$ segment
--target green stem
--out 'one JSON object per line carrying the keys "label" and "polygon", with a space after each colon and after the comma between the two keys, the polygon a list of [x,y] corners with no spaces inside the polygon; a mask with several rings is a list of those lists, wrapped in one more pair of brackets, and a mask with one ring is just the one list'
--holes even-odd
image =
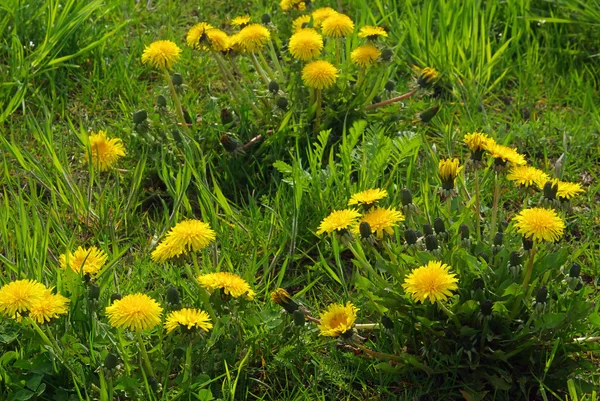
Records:
{"label": "green stem", "polygon": [[[228,69],[226,64],[219,53],[213,52],[214,57],[225,80],[231,95],[239,101],[238,95],[247,96],[247,92],[240,85],[233,75]],[[251,99],[247,98],[248,103],[258,118],[262,117],[262,114],[255,104],[253,103]],[[232,65],[237,69],[235,65],[232,59]],[[232,84],[235,88],[235,90],[231,88]]]}
{"label": "green stem", "polygon": [[381,327],[379,323],[367,323],[363,324],[355,324],[354,327],[358,330],[369,330],[380,329]]}
{"label": "green stem", "polygon": [[496,233],[496,226],[497,222],[498,208],[500,189],[498,173],[496,171],[494,174],[494,195],[493,202],[492,215],[491,224],[489,232],[489,245],[493,244],[493,240]]}
{"label": "green stem", "polygon": [[341,40],[340,38],[336,38],[335,40],[336,58],[336,63],[338,67],[339,68],[341,60],[341,55],[340,57],[341,49]]}
{"label": "green stem", "polygon": [[320,129],[320,125],[322,102],[322,90],[320,89],[316,89],[316,107],[315,128],[315,135],[319,134]]}
{"label": "green stem", "polygon": [[438,301],[437,303],[440,308],[443,311],[449,316],[454,323],[458,329],[461,329],[461,325],[460,322],[455,314],[448,309],[441,301]]}
{"label": "green stem", "polygon": [[146,374],[147,375],[155,378],[155,374],[151,365],[149,357],[143,340],[139,331],[136,331],[136,336],[138,343],[141,355],[142,355],[142,359]]}
{"label": "green stem", "polygon": [[170,88],[173,101],[174,102],[176,111],[179,121],[182,125],[184,131],[190,140],[192,138],[191,133],[187,124],[184,117],[182,106],[180,102],[179,97],[177,93],[169,73],[165,68],[164,70],[164,74]]}
{"label": "green stem", "polygon": [[194,282],[199,291],[199,294],[203,304],[203,307],[209,315],[215,327],[218,321],[216,314],[213,309],[209,299],[210,295],[205,288],[201,287],[196,277],[200,275],[200,270],[196,260],[194,257],[194,263],[197,275],[193,274],[189,265],[187,263],[185,266],[186,273],[188,276],[188,278]]}
{"label": "green stem", "polygon": [[262,66],[264,67],[264,71],[265,71],[267,75],[270,80],[275,80],[273,72],[270,67],[269,67],[267,62],[262,53],[263,52],[259,52],[260,61],[262,62]]}
{"label": "green stem", "polygon": [[260,66],[255,54],[256,53],[252,53],[251,56],[252,61],[256,71],[263,81],[263,82],[267,88],[269,85],[269,81],[265,74],[265,73]]}
{"label": "green stem", "polygon": [[480,347],[480,353],[483,353],[485,346],[486,339],[488,331],[489,325],[489,324],[488,320],[484,318],[484,325],[483,327],[481,340]]}
{"label": "green stem", "polygon": [[192,353],[193,345],[191,340],[186,349],[185,361],[184,368],[183,379],[183,383],[184,387],[185,387],[189,386],[188,381],[190,377],[191,373],[192,357]]}
{"label": "green stem", "polygon": [[271,39],[269,39],[269,44],[271,55],[271,57],[280,75],[281,79],[285,79],[284,73],[280,63],[279,62],[273,43]]}
{"label": "green stem", "polygon": [[474,172],[475,190],[475,196],[476,230],[476,236],[478,243],[481,241],[481,217],[480,213],[481,211],[480,194],[479,175],[478,170],[476,167]]}
{"label": "green stem", "polygon": [[515,318],[520,308],[523,298],[527,295],[532,274],[533,267],[536,251],[537,245],[534,240],[533,245],[531,250],[527,268],[523,282],[522,287],[522,291],[515,301],[512,311],[510,316],[511,320]]}

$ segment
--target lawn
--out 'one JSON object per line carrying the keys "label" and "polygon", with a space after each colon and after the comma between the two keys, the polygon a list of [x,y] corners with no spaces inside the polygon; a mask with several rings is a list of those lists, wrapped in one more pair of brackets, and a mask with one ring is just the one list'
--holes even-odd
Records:
{"label": "lawn", "polygon": [[0,400],[516,400],[596,400],[600,387],[599,219],[600,125],[598,94],[600,70],[600,3],[580,0],[464,0],[301,0],[226,2],[219,1],[5,0],[0,6],[0,167]]}

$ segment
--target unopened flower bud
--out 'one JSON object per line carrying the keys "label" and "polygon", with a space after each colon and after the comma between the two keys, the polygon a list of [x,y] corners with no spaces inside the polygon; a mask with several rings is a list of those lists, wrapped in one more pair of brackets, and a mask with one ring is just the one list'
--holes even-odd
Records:
{"label": "unopened flower bud", "polygon": [[278,93],[280,88],[278,82],[274,81],[270,81],[268,88],[271,93],[276,94]]}
{"label": "unopened flower bud", "polygon": [[167,100],[165,96],[161,94],[157,96],[156,102],[159,107],[166,107],[167,105]]}
{"label": "unopened flower bud", "polygon": [[271,22],[271,18],[270,14],[266,13],[265,13],[261,16],[261,20],[263,24],[269,24]]}
{"label": "unopened flower bud", "polygon": [[220,117],[222,125],[227,125],[233,122],[233,116],[231,112],[227,107],[223,107],[221,110]]}
{"label": "unopened flower bud", "polygon": [[536,295],[536,303],[545,303],[547,299],[548,293],[547,287],[545,286],[543,286],[539,288]]}
{"label": "unopened flower bud", "polygon": [[392,80],[390,80],[386,82],[385,86],[385,90],[389,92],[395,91],[394,90],[397,84]]}
{"label": "unopened flower bud", "polygon": [[359,227],[359,231],[362,238],[365,239],[370,238],[372,234],[372,231],[370,226],[368,222],[364,221],[360,223]]}
{"label": "unopened flower bud", "polygon": [[416,244],[417,240],[417,236],[414,230],[410,229],[406,229],[404,233],[405,240],[408,245],[412,245]]}
{"label": "unopened flower bud", "polygon": [[375,95],[372,101],[373,105],[374,104],[380,103],[382,100],[380,96],[379,95]]}
{"label": "unopened flower bud", "polygon": [[423,227],[423,231],[425,236],[431,235],[435,234],[434,233],[433,227],[429,224],[424,224]]}
{"label": "unopened flower bud", "polygon": [[113,293],[110,298],[110,302],[111,304],[116,301],[122,299],[122,295],[119,293]]}
{"label": "unopened flower bud", "polygon": [[288,102],[287,98],[283,97],[279,97],[276,102],[277,107],[282,110],[287,110],[288,106]]}
{"label": "unopened flower bud", "polygon": [[96,300],[99,298],[100,294],[100,288],[98,285],[94,284],[90,284],[89,288],[88,289],[88,296],[90,300]]}
{"label": "unopened flower bud", "polygon": [[150,387],[153,391],[158,392],[159,388],[159,383],[156,378],[157,377],[151,376],[147,376],[147,380]]}
{"label": "unopened flower bud", "polygon": [[112,353],[108,353],[105,358],[103,364],[106,369],[115,369],[117,366],[119,361],[117,356],[116,355]]}
{"label": "unopened flower bud", "polygon": [[526,251],[530,251],[533,247],[533,239],[525,237],[522,237],[522,241],[523,249]]}
{"label": "unopened flower bud", "polygon": [[178,289],[174,286],[172,286],[167,289],[166,296],[167,303],[168,303],[172,305],[179,305],[180,303],[180,295]]}
{"label": "unopened flower bud", "polygon": [[297,310],[293,312],[292,317],[293,315],[294,324],[297,326],[304,326],[305,322],[305,315],[302,311],[298,310]]}
{"label": "unopened flower bud", "polygon": [[473,291],[482,290],[484,289],[484,280],[480,277],[478,277],[473,280],[472,285],[471,287]]}
{"label": "unopened flower bud", "polygon": [[485,262],[489,264],[489,256],[485,253],[480,253],[478,256],[484,260]]}
{"label": "unopened flower bud", "polygon": [[503,240],[504,234],[501,232],[497,232],[493,240],[493,245],[497,247],[501,247],[503,244]]}
{"label": "unopened flower bud", "polygon": [[402,189],[401,192],[401,201],[403,206],[405,206],[409,205],[413,203],[413,199],[412,194],[409,189]]}
{"label": "unopened flower bud", "polygon": [[422,123],[427,123],[431,121],[437,114],[440,109],[440,105],[436,105],[422,112],[418,115]]}
{"label": "unopened flower bud", "polygon": [[175,128],[171,130],[171,133],[175,141],[175,142],[180,143],[184,140],[183,139],[179,130]]}
{"label": "unopened flower bud", "polygon": [[433,227],[434,227],[436,234],[441,234],[446,232],[444,220],[439,217],[437,217],[434,221]]}
{"label": "unopened flower bud", "polygon": [[181,86],[183,83],[183,78],[181,74],[179,73],[173,73],[171,77],[171,82],[172,80],[173,85],[177,86]]}
{"label": "unopened flower bud", "polygon": [[468,239],[470,236],[470,232],[469,227],[465,224],[461,224],[459,228],[459,233],[462,240]]}
{"label": "unopened flower bud", "polygon": [[426,249],[431,252],[432,251],[434,251],[438,249],[438,241],[434,234],[430,235],[428,235],[425,237],[425,241]]}
{"label": "unopened flower bud", "polygon": [[284,308],[288,313],[293,314],[298,310],[299,306],[285,289],[281,288],[277,288],[276,290],[271,293],[271,300]]}
{"label": "unopened flower bud", "polygon": [[392,320],[386,315],[383,315],[381,320],[381,324],[387,329],[391,329],[390,330],[394,328],[394,324]]}
{"label": "unopened flower bud", "polygon": [[134,124],[140,124],[144,122],[147,118],[147,112],[144,110],[139,110],[133,113],[133,120]]}
{"label": "unopened flower bud", "polygon": [[382,50],[381,55],[381,59],[385,62],[389,62],[393,56],[393,52],[390,48],[386,48]]}
{"label": "unopened flower bud", "polygon": [[522,264],[522,256],[519,252],[515,251],[512,251],[509,258],[509,264],[512,266],[518,266]]}
{"label": "unopened flower bud", "polygon": [[480,311],[483,316],[490,316],[492,313],[493,307],[493,303],[490,299],[486,299],[482,302],[480,302]]}
{"label": "unopened flower bud", "polygon": [[580,276],[581,266],[577,263],[573,263],[569,271],[569,277],[573,278],[577,278]]}

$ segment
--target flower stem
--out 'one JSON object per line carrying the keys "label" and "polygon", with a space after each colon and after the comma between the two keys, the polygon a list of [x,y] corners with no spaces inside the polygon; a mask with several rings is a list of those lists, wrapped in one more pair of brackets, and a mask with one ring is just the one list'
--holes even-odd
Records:
{"label": "flower stem", "polygon": [[481,241],[481,207],[479,177],[478,169],[476,168],[474,172],[475,190],[475,211],[476,217],[476,236],[478,243]]}
{"label": "flower stem", "polygon": [[271,56],[279,73],[282,80],[285,79],[283,70],[277,56],[273,43],[271,39],[269,39],[269,45]]}
{"label": "flower stem", "polygon": [[496,226],[497,222],[498,208],[500,189],[498,173],[496,171],[494,174],[494,196],[493,201],[492,216],[490,228],[489,233],[489,245],[493,244],[493,240],[496,233]]}
{"label": "flower stem", "polygon": [[188,384],[188,381],[190,377],[191,372],[192,358],[192,351],[193,347],[192,342],[191,340],[186,349],[185,362],[184,367],[183,378],[182,382],[185,388]]}
{"label": "flower stem", "polygon": [[359,330],[369,330],[380,329],[381,327],[379,323],[367,323],[363,324],[355,324],[354,327]]}
{"label": "flower stem", "polygon": [[256,53],[251,53],[251,58],[257,73],[261,78],[266,87],[268,87],[269,83],[269,81],[265,74],[265,73],[260,66],[255,54]]}
{"label": "flower stem", "polygon": [[197,272],[197,276],[193,274],[189,265],[190,264],[186,264],[185,267],[186,273],[189,279],[193,281],[199,290],[199,294],[203,304],[203,307],[207,312],[210,316],[213,323],[216,326],[218,320],[213,308],[210,302],[209,297],[210,297],[208,292],[205,288],[201,287],[196,278],[196,277],[200,275],[200,270],[196,260],[194,257],[194,262],[195,268]]}
{"label": "flower stem", "polygon": [[268,77],[270,80],[274,80],[274,76],[273,72],[270,67],[269,67],[267,62],[262,53],[263,52],[259,52],[260,61],[261,61],[264,68],[264,70],[268,76]]}
{"label": "flower stem", "polygon": [[388,105],[405,99],[409,98],[414,95],[417,91],[417,89],[414,89],[414,90],[399,96],[373,104],[369,105],[365,107],[365,110],[369,110]]}
{"label": "flower stem", "polygon": [[443,311],[449,316],[459,330],[461,327],[461,326],[460,322],[455,314],[448,309],[441,301],[438,301],[437,303],[440,308]]}
{"label": "flower stem", "polygon": [[338,67],[338,69],[341,61],[340,53],[341,51],[341,40],[340,38],[336,38],[335,40],[336,58],[336,63]]}
{"label": "flower stem", "polygon": [[164,70],[164,74],[170,88],[173,101],[175,105],[175,109],[180,123],[181,123],[186,135],[191,139],[191,134],[188,126],[185,120],[181,103],[180,102],[179,97],[177,93],[169,73],[165,68]]}
{"label": "flower stem", "polygon": [[137,339],[141,355],[142,355],[142,359],[146,375],[150,376],[155,377],[155,375],[149,359],[145,345],[143,340],[139,331],[136,331],[136,339]]}
{"label": "flower stem", "polygon": [[510,316],[511,320],[515,318],[520,308],[521,302],[526,295],[529,289],[530,280],[532,275],[533,265],[535,257],[537,245],[534,240],[533,245],[531,250],[527,268],[523,282],[522,287],[522,292],[517,298],[514,305]]}
{"label": "flower stem", "polygon": [[315,126],[314,131],[315,129],[315,135],[319,134],[320,126],[321,111],[322,105],[322,90],[320,89],[316,89],[316,109]]}

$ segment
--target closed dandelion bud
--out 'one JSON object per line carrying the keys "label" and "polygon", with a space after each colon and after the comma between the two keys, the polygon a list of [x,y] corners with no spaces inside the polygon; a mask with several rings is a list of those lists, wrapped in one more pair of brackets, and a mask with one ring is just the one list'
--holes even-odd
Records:
{"label": "closed dandelion bud", "polygon": [[157,96],[156,102],[159,107],[166,107],[167,105],[167,100],[165,96],[161,94]]}
{"label": "closed dandelion bud", "polygon": [[480,277],[478,277],[474,279],[471,286],[473,291],[482,290],[484,289],[484,280]]}
{"label": "closed dandelion bud", "polygon": [[420,230],[416,230],[415,233],[416,237],[419,238],[423,237],[424,236],[422,232]]}
{"label": "closed dandelion bud", "polygon": [[288,99],[284,97],[279,97],[276,102],[277,107],[282,110],[287,110],[288,106]]}
{"label": "closed dandelion bud", "polygon": [[239,141],[234,137],[233,136],[226,133],[225,133],[220,137],[220,141],[223,146],[227,152],[231,153],[236,151],[241,145]]}
{"label": "closed dandelion bud", "polygon": [[463,240],[468,239],[470,236],[470,232],[469,227],[465,224],[461,224],[459,228],[459,230],[460,238]]}
{"label": "closed dandelion bud", "polygon": [[383,315],[381,320],[381,324],[387,329],[391,329],[390,330],[394,328],[394,324],[392,320],[386,315]]}
{"label": "closed dandelion bud", "polygon": [[99,298],[100,294],[100,288],[99,286],[95,284],[91,284],[88,289],[88,295],[89,299],[93,300],[97,300]]}
{"label": "closed dandelion bud", "polygon": [[293,312],[293,316],[294,324],[297,326],[304,326],[305,322],[305,315],[302,311],[298,310],[297,310]]}
{"label": "closed dandelion bud", "polygon": [[402,189],[401,192],[401,201],[403,206],[405,206],[409,205],[413,203],[413,199],[412,194],[409,189]]}
{"label": "closed dandelion bud", "polygon": [[573,263],[569,271],[569,277],[573,278],[577,278],[580,276],[581,266],[577,263]]}
{"label": "closed dandelion bud", "polygon": [[530,251],[533,247],[533,239],[526,237],[522,237],[522,241],[523,249],[526,251]]}
{"label": "closed dandelion bud", "polygon": [[105,368],[110,369],[114,369],[117,367],[118,363],[118,358],[115,354],[111,353],[108,353],[105,358],[103,364]]}
{"label": "closed dandelion bud", "polygon": [[140,110],[133,113],[133,120],[134,124],[140,124],[144,122],[147,118],[147,112],[144,110]]}
{"label": "closed dandelion bud", "polygon": [[480,302],[480,313],[484,316],[489,316],[492,314],[493,306],[493,302],[489,299],[487,299],[482,302]]}
{"label": "closed dandelion bud", "polygon": [[427,68],[422,69],[419,77],[417,80],[417,82],[420,87],[425,89],[430,87],[431,86],[437,81],[439,73],[434,69],[429,67],[425,67]]}
{"label": "closed dandelion bud", "polygon": [[228,108],[225,107],[221,109],[221,111],[220,116],[222,125],[227,125],[233,122],[233,116],[231,112]]}
{"label": "closed dandelion bud", "polygon": [[497,232],[495,236],[493,241],[493,245],[497,247],[501,247],[503,244],[503,240],[504,234],[501,232]]}
{"label": "closed dandelion bud", "polygon": [[545,286],[541,286],[543,287],[539,288],[536,294],[536,303],[545,303],[547,299],[548,293],[547,287]]}
{"label": "closed dandelion bud", "polygon": [[512,251],[509,258],[509,264],[512,266],[518,266],[522,264],[522,256],[519,252],[515,251]]}
{"label": "closed dandelion bud", "polygon": [[180,143],[183,141],[181,134],[179,130],[175,128],[176,129],[172,129],[171,133],[175,141],[175,142]]}
{"label": "closed dandelion bud", "polygon": [[147,379],[149,385],[152,390],[156,392],[159,390],[159,384],[155,376],[148,376]]}
{"label": "closed dandelion bud", "polygon": [[434,233],[433,227],[429,224],[424,224],[423,227],[423,231],[425,236],[431,235],[435,234]]}
{"label": "closed dandelion bud", "polygon": [[387,48],[386,48],[382,50],[381,54],[381,58],[384,62],[388,62],[392,59],[393,55],[393,51],[391,49]]}
{"label": "closed dandelion bud", "polygon": [[385,86],[385,90],[389,92],[393,92],[396,87],[396,83],[392,80],[390,80],[386,82]]}
{"label": "closed dandelion bud", "polygon": [[279,84],[275,81],[270,81],[268,88],[271,93],[275,94],[279,92]]}
{"label": "closed dandelion bud", "polygon": [[435,235],[428,235],[425,237],[425,241],[426,249],[431,252],[432,251],[434,251],[438,249],[438,241]]}
{"label": "closed dandelion bud", "polygon": [[380,103],[382,100],[380,96],[379,95],[375,95],[372,101],[373,105],[374,104]]}
{"label": "closed dandelion bud", "polygon": [[278,288],[270,294],[271,300],[279,305],[285,309],[288,313],[293,314],[299,309],[299,305],[297,304],[286,290],[282,288]]}
{"label": "closed dandelion bud", "polygon": [[444,221],[440,218],[439,217],[434,220],[433,228],[434,226],[435,231],[437,234],[441,234],[446,232],[445,225]]}
{"label": "closed dandelion bud", "polygon": [[183,78],[181,74],[179,73],[173,73],[171,77],[171,82],[172,80],[173,85],[177,86],[181,86],[183,83]]}
{"label": "closed dandelion bud", "polygon": [[187,124],[192,124],[193,122],[193,121],[189,112],[184,108],[182,108],[183,115],[184,119]]}
{"label": "closed dandelion bud", "polygon": [[270,14],[266,13],[265,13],[261,16],[261,20],[263,24],[269,24],[271,22],[271,18]]}
{"label": "closed dandelion bud", "polygon": [[489,264],[489,256],[485,253],[480,253],[478,256],[482,259],[487,263]]}
{"label": "closed dandelion bud", "polygon": [[172,286],[167,289],[166,295],[167,303],[168,303],[172,305],[179,305],[180,303],[180,295],[178,289],[174,286]]}
{"label": "closed dandelion bud", "polygon": [[415,245],[417,241],[417,237],[418,238],[414,230],[410,229],[406,229],[408,230],[405,230],[404,235],[405,240],[408,245]]}
{"label": "closed dandelion bud", "polygon": [[583,285],[584,284],[580,281],[577,285],[575,289],[574,290],[574,291],[578,291],[582,289]]}
{"label": "closed dandelion bud", "polygon": [[122,299],[122,295],[119,293],[113,293],[110,298],[110,302],[111,304],[115,301],[117,300],[121,300]]}
{"label": "closed dandelion bud", "polygon": [[368,222],[362,221],[359,226],[359,231],[362,238],[365,239],[370,238],[372,234],[372,231],[370,226]]}
{"label": "closed dandelion bud", "polygon": [[427,123],[431,121],[437,114],[440,109],[440,105],[436,105],[420,113],[419,114],[419,119],[420,119],[422,123]]}

